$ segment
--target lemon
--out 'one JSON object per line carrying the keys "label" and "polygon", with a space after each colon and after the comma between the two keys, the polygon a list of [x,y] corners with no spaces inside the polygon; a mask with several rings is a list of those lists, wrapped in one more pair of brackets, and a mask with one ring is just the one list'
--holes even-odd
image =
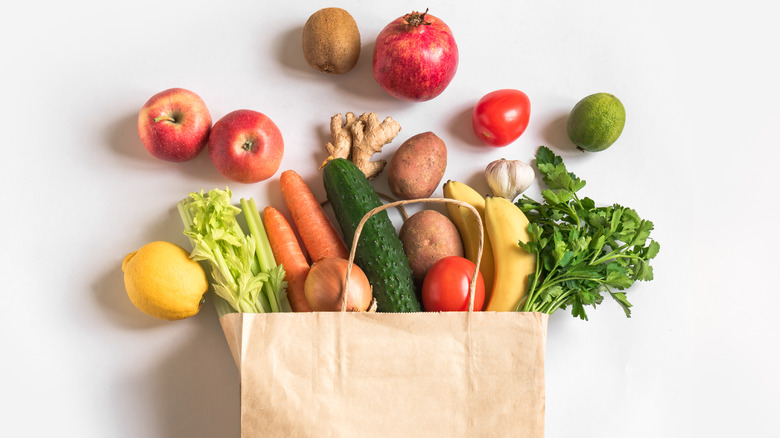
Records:
{"label": "lemon", "polygon": [[151,316],[167,320],[177,320],[190,317],[198,313],[205,294],[208,288],[208,280],[202,267],[196,262],[190,259],[188,252],[173,243],[162,241],[154,241],[143,246],[138,250],[126,255],[122,263],[125,287],[130,300],[138,309]]}
{"label": "lemon", "polygon": [[621,101],[613,95],[608,93],[597,93],[588,96],[579,101],[571,111],[567,123],[567,133],[571,141],[580,149],[593,152],[605,150],[613,144],[620,136],[624,127],[626,118],[625,109]]}

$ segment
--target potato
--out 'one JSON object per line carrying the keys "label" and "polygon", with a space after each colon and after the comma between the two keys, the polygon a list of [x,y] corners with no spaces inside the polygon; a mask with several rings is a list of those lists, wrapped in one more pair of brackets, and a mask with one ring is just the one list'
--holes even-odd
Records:
{"label": "potato", "polygon": [[428,197],[435,191],[444,174],[447,164],[447,151],[445,143],[431,131],[415,135],[406,140],[394,153],[388,167],[388,180],[389,188],[395,196],[401,199],[416,199]]}
{"label": "potato", "polygon": [[355,66],[359,58],[361,46],[359,30],[353,17],[346,11],[340,8],[331,7],[318,10],[308,18],[304,26],[302,37],[302,45],[304,57],[309,66],[324,73],[341,74],[348,72]]}
{"label": "potato", "polygon": [[456,227],[449,218],[435,210],[421,210],[408,218],[401,227],[399,234],[405,252],[408,258],[417,284],[421,284],[424,277],[433,264],[442,258],[454,255],[463,257],[464,252],[461,238]]}

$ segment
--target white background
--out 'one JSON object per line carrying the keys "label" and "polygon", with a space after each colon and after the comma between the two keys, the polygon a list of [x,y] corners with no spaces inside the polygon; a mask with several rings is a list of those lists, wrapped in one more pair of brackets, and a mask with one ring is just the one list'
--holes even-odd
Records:
{"label": "white background", "polygon": [[[600,203],[626,204],[656,223],[653,235],[661,244],[653,282],[637,284],[628,294],[635,307],[629,320],[611,300],[590,312],[590,321],[579,321],[563,310],[550,319],[546,369],[548,437],[770,436],[779,402],[777,335],[777,251],[778,76],[776,19],[757,2],[500,1],[466,5],[443,1],[414,2],[164,1],[105,2],[78,0],[67,2],[17,2],[5,6],[0,31],[0,117],[1,129],[0,266],[1,289],[0,436],[158,437],[239,437],[239,377],[210,304],[198,316],[174,323],[154,320],[135,309],[125,295],[120,264],[125,254],[152,240],[168,240],[187,247],[175,204],[189,192],[229,185],[235,195],[282,207],[277,178],[254,185],[231,184],[216,172],[205,154],[186,164],[157,161],[144,150],[136,131],[137,112],[150,96],[171,86],[192,89],[206,101],[214,119],[241,107],[268,114],[281,127],[287,147],[282,169],[294,168],[322,195],[318,169],[332,114],[370,111],[397,119],[403,128],[396,141],[384,149],[385,158],[410,135],[432,129],[448,144],[450,162],[444,179],[460,179],[485,190],[480,174],[487,162],[503,157],[530,161],[537,145],[545,144],[564,157],[570,169],[589,182],[583,192]],[[427,8],[450,25],[461,50],[458,73],[446,92],[430,102],[410,104],[390,98],[374,81],[370,70],[374,39],[383,26],[405,12]],[[336,5],[350,11],[360,27],[363,49],[356,69],[339,77],[314,72],[304,62],[300,47],[302,24],[318,8]],[[483,94],[499,88],[520,88],[531,97],[533,112],[528,130],[517,142],[499,150],[478,145],[470,129],[470,109]],[[627,107],[627,125],[613,148],[593,155],[576,152],[564,133],[566,114],[581,97],[603,91],[617,95]]]}

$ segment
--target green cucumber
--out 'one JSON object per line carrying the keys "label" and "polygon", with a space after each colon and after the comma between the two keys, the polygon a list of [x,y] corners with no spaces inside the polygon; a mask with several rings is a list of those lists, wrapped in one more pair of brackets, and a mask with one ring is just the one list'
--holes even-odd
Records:
{"label": "green cucumber", "polygon": [[[381,211],[367,220],[361,232],[355,254],[355,264],[362,269],[372,286],[373,295],[377,302],[377,312],[419,312],[422,307],[415,291],[412,271],[401,241],[386,211]],[[357,226],[366,213],[383,204],[363,173],[357,166],[347,159],[333,159],[326,164],[323,170],[323,181],[325,190],[348,247],[351,247]]]}

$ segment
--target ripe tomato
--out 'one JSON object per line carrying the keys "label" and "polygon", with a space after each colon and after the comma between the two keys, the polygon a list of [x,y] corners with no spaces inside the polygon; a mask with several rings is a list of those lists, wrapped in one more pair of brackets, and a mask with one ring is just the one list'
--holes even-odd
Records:
{"label": "ripe tomato", "polygon": [[472,118],[473,129],[478,138],[487,145],[496,146],[505,146],[516,140],[525,130],[529,122],[530,114],[530,101],[527,95],[522,91],[513,89],[500,89],[487,94],[479,100],[473,111]]}
{"label": "ripe tomato", "polygon": [[[458,256],[449,256],[441,259],[432,266],[426,274],[423,282],[422,291],[423,306],[426,311],[467,311],[469,302],[469,287],[475,268],[475,264],[466,258]],[[484,303],[485,293],[484,281],[482,275],[478,273],[474,299],[474,310],[477,311],[482,309]]]}

